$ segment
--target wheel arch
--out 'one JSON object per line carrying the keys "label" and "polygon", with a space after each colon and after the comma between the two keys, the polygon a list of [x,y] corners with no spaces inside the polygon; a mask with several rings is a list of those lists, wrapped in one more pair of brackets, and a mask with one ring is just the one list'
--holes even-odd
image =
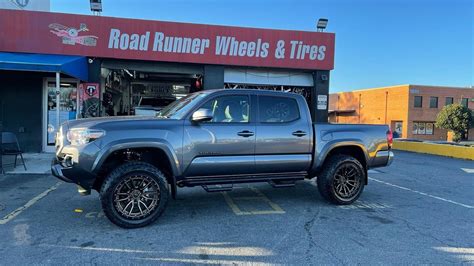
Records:
{"label": "wheel arch", "polygon": [[[176,193],[176,178],[179,174],[179,167],[177,157],[166,144],[153,142],[131,142],[112,145],[101,150],[100,154],[94,162],[92,170],[97,176],[93,186],[97,190],[102,184],[105,178],[115,167],[128,161],[143,161],[151,164],[163,171],[167,178],[168,183],[171,185],[172,196],[175,197]],[[131,159],[127,157],[131,155]]]}
{"label": "wheel arch", "polygon": [[363,144],[355,142],[349,143],[338,143],[329,147],[324,153],[321,153],[319,163],[317,166],[314,174],[317,175],[321,171],[328,159],[335,155],[341,154],[350,156],[355,158],[361,163],[364,168],[365,174],[365,184],[369,183],[368,182],[368,178],[367,174],[368,168],[368,155],[365,149]]}

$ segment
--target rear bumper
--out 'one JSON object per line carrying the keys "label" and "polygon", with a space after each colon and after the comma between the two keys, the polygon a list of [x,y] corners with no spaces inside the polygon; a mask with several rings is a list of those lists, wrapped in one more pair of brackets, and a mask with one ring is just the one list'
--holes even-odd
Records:
{"label": "rear bumper", "polygon": [[381,167],[390,166],[393,161],[394,157],[394,153],[390,150],[386,150],[384,151],[378,151],[375,156],[372,160],[372,162],[370,166],[370,168]]}
{"label": "rear bumper", "polygon": [[387,166],[391,165],[392,162],[394,158],[394,153],[391,151],[389,151],[389,155],[388,159]]}

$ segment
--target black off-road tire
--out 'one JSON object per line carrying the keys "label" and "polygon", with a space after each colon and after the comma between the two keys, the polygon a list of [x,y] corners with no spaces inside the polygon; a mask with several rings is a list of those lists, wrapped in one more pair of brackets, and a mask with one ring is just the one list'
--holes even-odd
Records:
{"label": "black off-road tire", "polygon": [[[317,176],[317,183],[318,189],[322,197],[331,203],[339,205],[348,205],[356,201],[360,196],[364,188],[366,171],[362,165],[358,160],[353,157],[346,155],[334,155],[325,162],[322,172]],[[336,174],[341,167],[345,167],[347,166],[356,171],[356,176],[359,185],[352,196],[345,198],[340,196],[338,192],[336,192],[335,182]]]}
{"label": "black off-road tire", "polygon": [[[100,197],[104,213],[111,222],[123,228],[137,228],[146,226],[156,221],[166,208],[170,194],[168,182],[164,174],[157,168],[149,163],[141,162],[127,162],[114,170],[107,176],[100,190]],[[159,188],[159,200],[154,209],[149,214],[149,215],[140,219],[132,219],[125,217],[116,209],[114,192],[121,182],[134,174],[146,175],[155,181]]]}

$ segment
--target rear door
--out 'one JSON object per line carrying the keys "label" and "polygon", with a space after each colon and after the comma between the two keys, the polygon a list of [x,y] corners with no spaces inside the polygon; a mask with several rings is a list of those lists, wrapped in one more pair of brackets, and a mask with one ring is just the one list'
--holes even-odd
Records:
{"label": "rear door", "polygon": [[186,121],[184,134],[184,165],[190,165],[185,171],[185,176],[189,177],[198,176],[216,176],[229,175],[252,174],[255,170],[255,162],[254,158],[255,146],[255,122],[250,113],[255,113],[252,109],[252,105],[250,95],[246,94],[231,94],[214,97],[198,108],[203,108],[211,110],[213,114],[213,119],[208,122],[194,123],[190,121]]}
{"label": "rear door", "polygon": [[311,162],[311,124],[307,112],[298,105],[307,103],[304,100],[292,95],[285,96],[263,94],[258,96],[257,126],[256,147],[255,153],[256,171],[259,173],[285,173],[307,171]]}

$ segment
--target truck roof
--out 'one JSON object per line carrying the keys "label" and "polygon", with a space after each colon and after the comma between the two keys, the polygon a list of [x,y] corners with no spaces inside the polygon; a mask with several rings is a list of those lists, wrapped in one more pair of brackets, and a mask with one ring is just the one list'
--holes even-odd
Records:
{"label": "truck roof", "polygon": [[228,93],[233,93],[231,92],[238,93],[248,93],[253,94],[280,95],[284,94],[286,95],[291,94],[292,96],[296,95],[300,96],[302,95],[292,92],[279,91],[269,90],[249,89],[242,88],[244,89],[238,88],[240,89],[221,89],[205,90],[201,92],[212,94],[211,93],[225,92]]}

